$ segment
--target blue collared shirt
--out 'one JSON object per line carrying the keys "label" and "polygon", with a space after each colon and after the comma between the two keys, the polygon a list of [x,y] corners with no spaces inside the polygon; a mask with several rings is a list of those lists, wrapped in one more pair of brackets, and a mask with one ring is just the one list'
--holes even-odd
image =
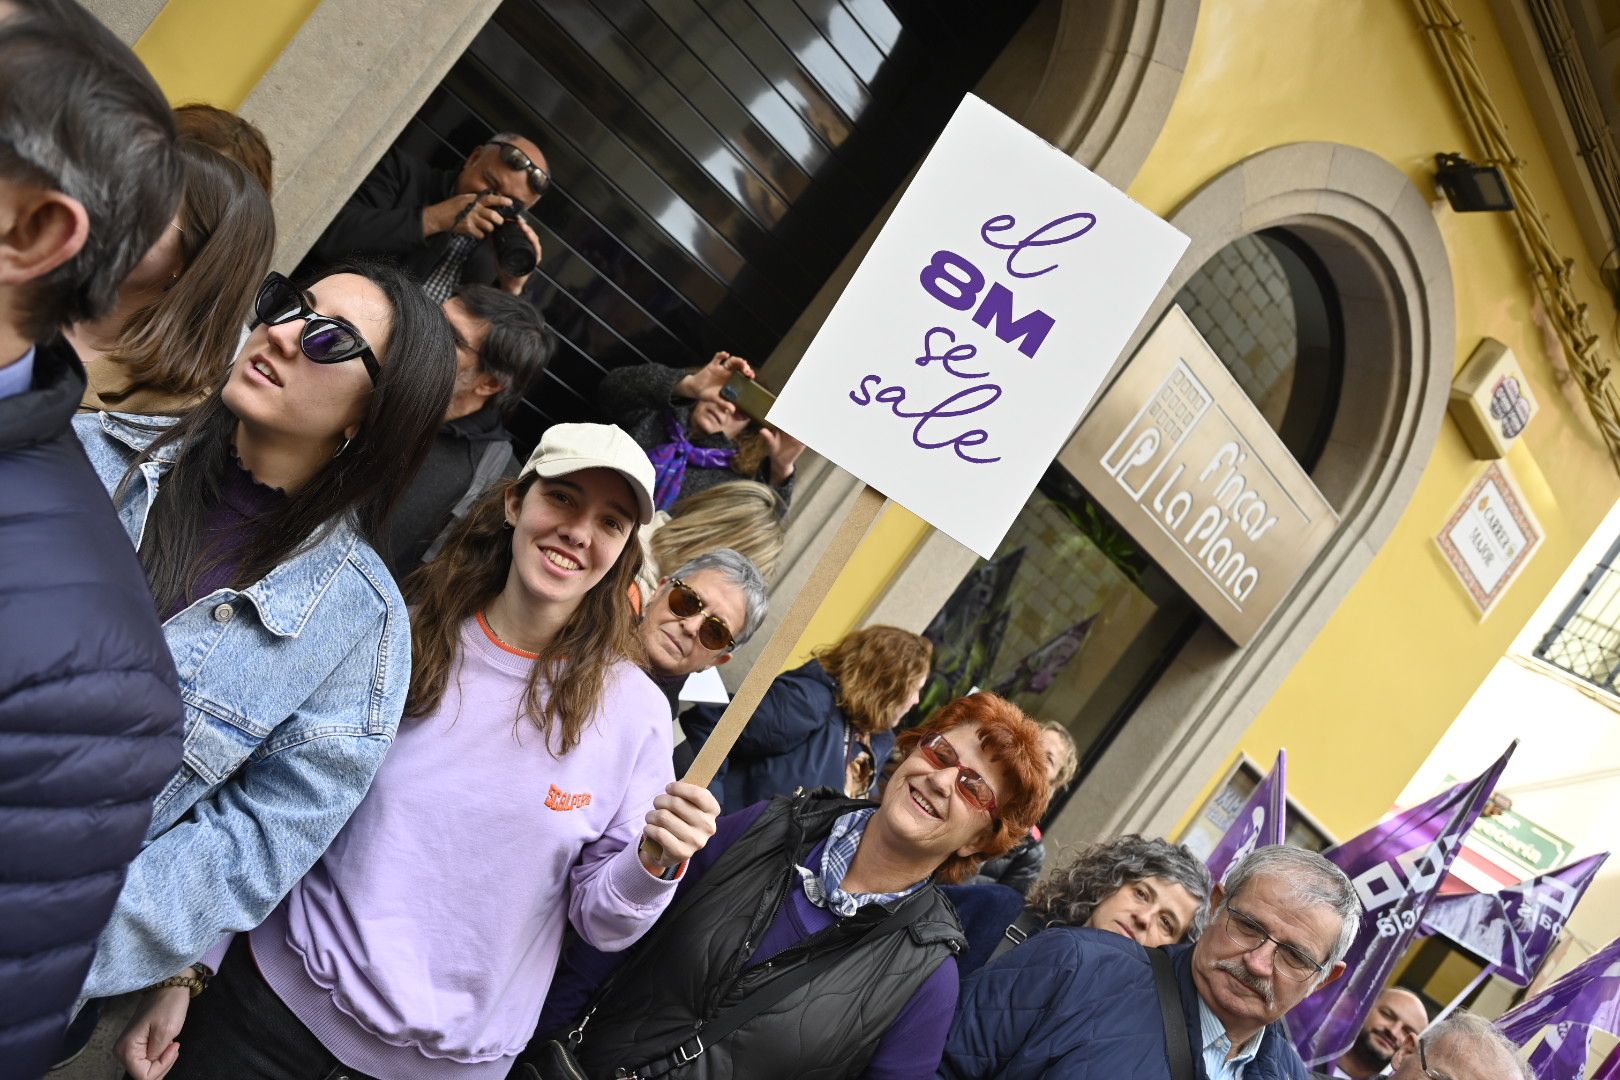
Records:
{"label": "blue collared shirt", "polygon": [[864,904],[875,903],[892,910],[898,901],[914,893],[926,883],[926,878],[899,892],[878,894],[868,893],[849,894],[842,889],[842,881],[848,872],[867,825],[877,810],[874,806],[843,814],[834,824],[825,844],[819,875],[802,866],[795,867],[801,878],[806,896],[814,904],[844,918],[852,917]]}
{"label": "blue collared shirt", "polygon": [[4,367],[0,367],[0,400],[26,392],[31,388],[35,357],[35,348],[31,346],[20,359]]}
{"label": "blue collared shirt", "polygon": [[1256,1056],[1266,1033],[1264,1027],[1239,1049],[1238,1053],[1229,1059],[1232,1049],[1232,1043],[1223,1025],[1200,996],[1199,1005],[1203,1060],[1209,1080],[1242,1080],[1247,1066]]}

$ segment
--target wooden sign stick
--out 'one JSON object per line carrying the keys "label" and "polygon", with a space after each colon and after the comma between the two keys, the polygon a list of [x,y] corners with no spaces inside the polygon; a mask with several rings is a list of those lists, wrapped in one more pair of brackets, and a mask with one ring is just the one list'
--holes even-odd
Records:
{"label": "wooden sign stick", "polygon": [[705,786],[711,782],[771,683],[777,677],[825,596],[887,500],[879,491],[863,483],[856,499],[786,613],[750,669],[743,682],[684,777],[684,782]]}

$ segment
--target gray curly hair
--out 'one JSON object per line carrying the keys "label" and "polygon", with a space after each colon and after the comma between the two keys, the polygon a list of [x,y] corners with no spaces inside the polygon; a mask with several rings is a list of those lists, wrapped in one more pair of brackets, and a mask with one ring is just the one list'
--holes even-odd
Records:
{"label": "gray curly hair", "polygon": [[1097,906],[1126,883],[1159,876],[1181,885],[1200,902],[1184,937],[1195,941],[1208,921],[1212,880],[1206,865],[1182,845],[1132,834],[1082,847],[1073,857],[1055,867],[1032,889],[1027,907],[1041,916],[1048,925],[1084,926]]}

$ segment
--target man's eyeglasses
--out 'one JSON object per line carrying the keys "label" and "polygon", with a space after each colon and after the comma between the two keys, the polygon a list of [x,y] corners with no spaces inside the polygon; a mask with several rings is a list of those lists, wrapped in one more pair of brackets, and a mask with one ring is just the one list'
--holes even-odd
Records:
{"label": "man's eyeglasses", "polygon": [[1289,979],[1303,981],[1322,972],[1326,965],[1317,962],[1294,945],[1281,942],[1271,936],[1259,922],[1228,904],[1225,908],[1224,930],[1230,940],[1247,952],[1257,949],[1269,941],[1276,945],[1275,956],[1277,971]]}
{"label": "man's eyeglasses", "polygon": [[[725,621],[714,613],[707,613],[699,625],[697,636],[699,642],[704,648],[717,652],[731,651],[735,643],[733,634]],[[685,619],[704,611],[705,602],[697,592],[678,578],[671,578],[667,603],[671,612],[679,618]]]}
{"label": "man's eyeglasses", "polygon": [[943,732],[933,732],[923,738],[917,748],[924,760],[937,769],[957,769],[956,789],[968,805],[986,812],[993,818],[997,817],[998,805],[993,789],[980,773],[962,764],[957,750]]}
{"label": "man's eyeglasses", "polygon": [[500,159],[505,166],[512,169],[525,172],[528,184],[537,199],[543,196],[549,188],[550,176],[548,172],[533,162],[523,150],[510,143],[496,140],[487,144],[499,148]]}
{"label": "man's eyeglasses", "polygon": [[317,364],[334,364],[357,358],[361,359],[374,386],[380,377],[380,368],[371,348],[357,329],[343,319],[318,313],[310,305],[310,297],[296,289],[288,279],[279,273],[270,272],[258,293],[255,302],[255,312],[260,322],[272,326],[303,319],[306,323],[300,332],[300,347],[306,357]]}
{"label": "man's eyeglasses", "polygon": [[1417,1040],[1422,1074],[1428,1080],[1453,1080],[1449,1073],[1430,1068],[1427,1064],[1425,1042],[1421,1037]]}

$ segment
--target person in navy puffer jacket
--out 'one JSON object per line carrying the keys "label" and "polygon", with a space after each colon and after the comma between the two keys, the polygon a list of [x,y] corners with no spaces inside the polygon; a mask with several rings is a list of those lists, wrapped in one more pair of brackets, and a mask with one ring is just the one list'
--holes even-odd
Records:
{"label": "person in navy puffer jacket", "polygon": [[[1345,955],[1359,926],[1361,909],[1354,887],[1340,870],[1314,852],[1273,845],[1253,852],[1214,891],[1215,917],[1197,944],[1166,947],[1178,982],[1185,1035],[1197,1080],[1308,1080],[1308,1072],[1279,1020],[1306,996],[1343,975]],[[1130,937],[1098,929],[1050,926],[989,964],[965,983],[938,1074],[941,1080],[994,1077],[1004,1080],[1156,1080],[1172,1076],[1155,979],[1147,950]]]}
{"label": "person in navy puffer jacket", "polygon": [[[728,813],[801,788],[830,787],[854,798],[875,798],[884,766],[895,745],[894,727],[916,704],[930,669],[932,645],[928,639],[893,626],[875,626],[847,633],[837,644],[817,651],[815,660],[776,676],[710,787]],[[721,715],[719,708],[699,707],[682,716],[682,726],[694,755],[704,745]]]}
{"label": "person in navy puffer jacket", "polygon": [[116,514],[69,425],[86,386],[79,358],[56,334],[64,324],[106,314],[125,275],[168,227],[179,200],[181,176],[173,122],[162,94],[130,51],[71,0],[20,0],[0,12],[0,259],[8,273],[0,289],[0,1078],[34,1078],[52,1063],[95,948],[151,815],[152,798],[180,763],[182,713],[175,673],[143,573]]}

